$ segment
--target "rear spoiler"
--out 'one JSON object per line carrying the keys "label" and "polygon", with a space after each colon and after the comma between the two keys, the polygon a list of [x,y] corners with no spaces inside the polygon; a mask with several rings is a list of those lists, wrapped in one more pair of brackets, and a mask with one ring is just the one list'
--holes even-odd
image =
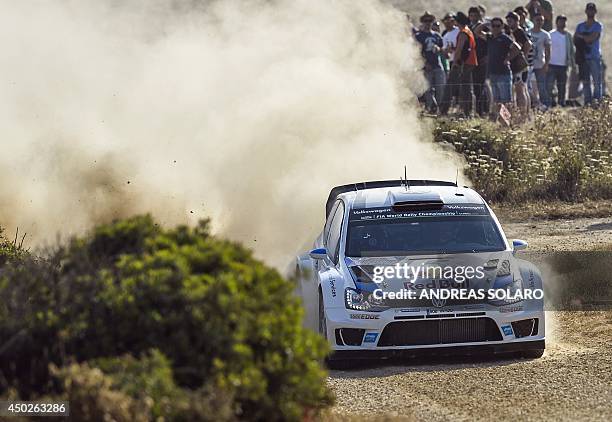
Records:
{"label": "rear spoiler", "polygon": [[[335,187],[331,190],[326,203],[326,218],[328,217],[331,210],[336,199],[340,194],[352,191],[356,191],[370,189],[390,187],[402,187],[407,181],[395,180],[361,182],[338,186]],[[445,186],[456,187],[457,184],[453,182],[428,180],[408,180],[407,182],[409,186]]]}

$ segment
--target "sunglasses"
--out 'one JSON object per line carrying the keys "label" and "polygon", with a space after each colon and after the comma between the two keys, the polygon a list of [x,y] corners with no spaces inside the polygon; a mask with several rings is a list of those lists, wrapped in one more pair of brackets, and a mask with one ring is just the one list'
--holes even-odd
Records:
{"label": "sunglasses", "polygon": [[502,25],[498,24],[494,24],[490,26],[493,28],[502,28]]}

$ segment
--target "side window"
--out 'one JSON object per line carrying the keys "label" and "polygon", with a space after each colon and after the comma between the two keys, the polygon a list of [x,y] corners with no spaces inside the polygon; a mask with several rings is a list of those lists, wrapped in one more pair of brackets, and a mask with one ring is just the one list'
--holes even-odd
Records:
{"label": "side window", "polygon": [[329,234],[329,230],[337,209],[341,201],[337,200],[334,204],[329,214],[329,216],[325,224],[323,236],[323,241],[325,246],[327,246],[327,243]]}
{"label": "side window", "polygon": [[329,233],[329,237],[327,242],[327,246],[328,254],[334,263],[338,263],[339,252],[339,248],[342,225],[344,217],[344,205],[340,203],[330,226]]}

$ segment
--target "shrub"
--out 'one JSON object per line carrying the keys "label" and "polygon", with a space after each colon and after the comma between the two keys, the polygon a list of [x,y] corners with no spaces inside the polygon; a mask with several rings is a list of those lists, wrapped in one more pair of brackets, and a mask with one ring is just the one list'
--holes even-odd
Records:
{"label": "shrub", "polygon": [[99,369],[90,367],[87,363],[79,364],[75,363],[59,369],[51,366],[53,376],[61,382],[64,392],[61,396],[56,396],[51,400],[67,400],[70,404],[70,420],[101,422],[110,420],[120,422],[143,422],[147,420],[148,409],[145,402],[136,400],[125,394],[112,388],[112,380]]}
{"label": "shrub", "polygon": [[70,405],[70,419],[77,421],[150,421],[155,420],[186,421],[230,421],[235,419],[232,410],[232,395],[208,385],[195,391],[178,387],[173,380],[170,361],[158,351],[154,350],[138,358],[128,355],[80,363],[72,363],[60,368],[51,366],[51,376],[62,385],[62,394],[42,398],[49,401],[68,401]]}
{"label": "shrub", "polygon": [[25,255],[25,251],[24,251],[21,246],[22,241],[18,244],[17,233],[13,242],[11,242],[4,237],[4,232],[1,226],[0,228],[0,268],[8,261]]}
{"label": "shrub", "polygon": [[[302,308],[293,293],[294,285],[252,257],[251,252],[237,244],[210,236],[207,220],[192,228],[182,226],[169,230],[161,228],[148,216],[140,216],[98,227],[88,236],[72,240],[50,252],[45,260],[27,256],[5,265],[0,278],[0,335],[10,341],[2,346],[0,366],[3,377],[25,397],[58,391],[57,383],[48,371],[49,363],[63,368],[72,360],[89,363],[109,370],[118,366],[111,358],[125,355],[144,356],[153,349],[159,350],[140,365],[157,361],[157,378],[134,379],[133,385],[115,375],[115,385],[131,397],[145,384],[166,391],[171,385],[160,381],[165,379],[161,356],[166,356],[171,364],[172,378],[178,387],[195,392],[210,388],[233,394],[232,413],[243,419],[297,420],[308,410],[323,408],[332,401],[320,363],[328,350],[324,340],[302,327]],[[163,403],[156,403],[152,413],[164,413]],[[129,359],[120,361],[126,371],[131,365]]]}
{"label": "shrub", "polygon": [[438,142],[448,143],[466,158],[465,174],[483,196],[492,201],[517,201],[543,199],[554,199],[569,201],[612,198],[612,143],[610,139],[612,103],[604,101],[597,110],[588,108],[573,111],[557,110],[538,115],[532,123],[516,129],[503,128],[496,124],[481,119],[463,120],[439,120],[434,131],[434,139]]}

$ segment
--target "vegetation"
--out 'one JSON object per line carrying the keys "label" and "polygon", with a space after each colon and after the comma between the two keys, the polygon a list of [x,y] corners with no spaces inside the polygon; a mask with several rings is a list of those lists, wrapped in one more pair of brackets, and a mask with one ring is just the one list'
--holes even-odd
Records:
{"label": "vegetation", "polygon": [[[252,257],[251,252],[237,244],[210,236],[207,220],[194,227],[161,228],[150,216],[140,216],[97,227],[92,233],[57,246],[42,258],[32,255],[0,234],[0,397],[7,399],[39,399],[70,400],[72,420],[148,421],[153,420],[187,421],[198,420],[298,420],[309,417],[332,404],[321,363],[328,350],[324,340],[301,327],[302,308],[293,294],[293,284]],[[491,201],[612,201],[612,103],[606,102],[596,109],[560,110],[537,116],[534,122],[519,129],[506,129],[485,120],[437,120],[434,132],[436,142],[449,144],[466,158],[465,173],[484,196]],[[555,271],[557,284],[550,295],[555,306],[573,307],[610,301],[610,285],[609,250],[585,253],[553,254],[542,259]],[[595,212],[609,214],[609,207],[605,206]]]}
{"label": "vegetation", "polygon": [[437,142],[448,143],[466,158],[465,173],[473,183],[476,189],[489,200],[498,202],[509,201],[557,200],[570,201],[612,199],[612,102],[603,102],[598,109],[586,108],[573,111],[557,110],[536,116],[533,122],[518,129],[504,129],[500,125],[479,119],[465,120],[438,120],[433,136]]}
{"label": "vegetation", "polygon": [[50,252],[46,260],[14,251],[8,242],[3,244],[5,260],[0,275],[0,395],[31,399],[41,397],[58,397],[70,400],[74,420],[154,420],[162,416],[169,420],[297,420],[330,404],[331,398],[320,363],[328,351],[324,340],[301,327],[302,310],[293,294],[293,284],[252,257],[251,252],[236,244],[210,236],[207,220],[192,228],[182,226],[169,230],[161,228],[148,216],[140,216],[98,227],[89,236],[74,239]]}

